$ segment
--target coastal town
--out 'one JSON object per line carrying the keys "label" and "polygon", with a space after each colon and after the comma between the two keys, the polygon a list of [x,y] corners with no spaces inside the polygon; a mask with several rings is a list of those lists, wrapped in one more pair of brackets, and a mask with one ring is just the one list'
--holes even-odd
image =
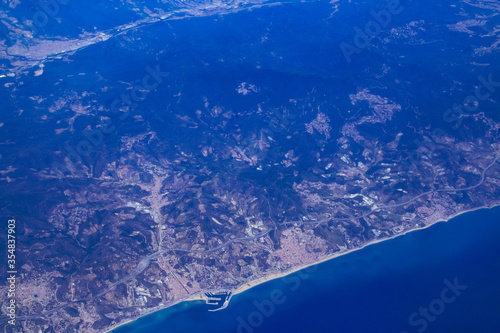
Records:
{"label": "coastal town", "polygon": [[[26,329],[53,326],[63,331],[81,330],[100,332],[130,319],[191,299],[209,300],[208,294],[247,289],[253,282],[268,276],[279,276],[375,242],[428,226],[465,211],[496,204],[492,199],[498,196],[500,146],[482,139],[467,144],[459,143],[451,146],[457,162],[456,170],[461,174],[441,173],[438,163],[425,165],[434,181],[426,183],[424,173],[410,172],[394,172],[398,166],[382,156],[397,148],[393,141],[383,147],[372,142],[365,150],[362,160],[355,160],[348,147],[331,157],[320,157],[323,168],[313,169],[314,179],[294,181],[293,170],[289,171],[292,187],[279,189],[285,193],[278,201],[263,190],[234,178],[225,178],[200,164],[201,173],[191,174],[187,169],[174,167],[188,160],[181,157],[167,164],[158,162],[141,153],[146,145],[154,146],[156,141],[146,137],[125,138],[121,161],[102,167],[100,175],[81,191],[64,190],[65,201],[48,211],[47,220],[54,229],[63,233],[37,232],[25,225],[24,238],[33,238],[31,247],[20,249],[23,264],[18,288],[20,317]],[[47,270],[23,260],[34,257],[48,259],[57,269]],[[420,187],[399,186],[412,183],[420,178]],[[435,156],[432,151],[420,148],[422,155]],[[42,171],[41,176],[50,180],[50,173]],[[55,251],[62,253],[56,257],[47,256]],[[59,240],[55,243],[42,240],[54,238]],[[341,139],[348,146],[349,138]],[[434,178],[441,175],[439,183]],[[72,245],[72,238],[79,246]],[[66,272],[72,272],[66,280]]]}
{"label": "coastal town", "polygon": [[[39,7],[16,0],[5,4],[0,22],[6,37],[0,43],[0,80],[2,103],[0,126],[0,205],[4,216],[6,253],[0,267],[0,315],[1,333],[104,333],[156,311],[184,302],[199,302],[216,317],[229,309],[236,296],[258,285],[387,240],[420,230],[469,211],[500,205],[500,148],[498,100],[500,75],[494,61],[498,62],[498,4],[462,2],[446,5],[450,15],[442,19],[440,10],[423,20],[417,3],[408,3],[391,25],[353,53],[348,64],[339,46],[356,37],[349,18],[358,18],[362,7],[371,21],[373,10],[388,10],[339,1],[283,3],[258,1],[186,2],[157,0],[149,9],[142,1],[101,2],[98,7],[82,1],[56,7],[68,17],[48,16],[46,26],[33,30],[34,15],[42,15]],[[269,21],[256,14],[264,12]]]}

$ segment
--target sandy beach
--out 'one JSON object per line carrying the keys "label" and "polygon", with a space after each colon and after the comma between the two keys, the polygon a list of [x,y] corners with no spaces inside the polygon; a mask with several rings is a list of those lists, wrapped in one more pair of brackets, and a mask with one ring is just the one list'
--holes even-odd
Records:
{"label": "sandy beach", "polygon": [[[312,263],[299,266],[284,272],[273,272],[255,280],[245,283],[232,292],[231,297],[244,292],[252,288],[264,283],[287,276],[308,267],[314,266],[333,259],[362,249],[366,247],[399,237],[400,237],[412,232],[423,230],[436,224],[442,222],[447,222],[458,216],[466,213],[484,209],[491,209],[500,205],[491,205],[493,206],[481,207],[459,212],[450,216],[446,219],[436,221],[421,228],[413,229],[385,238],[374,240],[358,248],[351,249],[346,251],[332,254]],[[197,301],[205,301],[206,297],[203,290],[186,298],[180,299],[174,303],[170,304],[166,307],[154,309],[150,311],[145,312],[138,317],[119,324],[108,330],[105,332],[110,332],[119,327],[127,324],[154,312],[166,309],[182,302]]]}
{"label": "sandy beach", "polygon": [[500,205],[493,205],[491,206],[476,208],[460,212],[450,216],[446,219],[436,221],[421,228],[413,229],[385,238],[377,239],[365,244],[361,247],[348,250],[349,251],[340,252],[327,256],[310,264],[306,264],[284,272],[280,272],[272,273],[242,285],[233,292],[233,296],[246,291],[254,287],[266,282],[284,277],[311,266],[314,266],[333,259],[362,249],[366,247],[409,234],[409,233],[426,229],[440,222],[446,222],[458,216],[466,213],[484,209],[491,209]]}
{"label": "sandy beach", "polygon": [[112,332],[114,330],[122,326],[126,325],[139,319],[150,314],[163,310],[167,309],[173,306],[183,302],[200,301],[206,301],[206,296],[204,295],[204,291],[201,291],[197,293],[178,300],[173,303],[163,307],[154,308],[150,310],[146,311],[145,310],[142,314],[135,318],[127,320],[123,322],[119,323],[103,332],[106,333]]}

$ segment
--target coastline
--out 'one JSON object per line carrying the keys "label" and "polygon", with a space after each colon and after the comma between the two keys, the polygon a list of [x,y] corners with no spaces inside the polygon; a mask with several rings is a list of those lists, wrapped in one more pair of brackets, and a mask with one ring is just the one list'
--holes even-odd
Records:
{"label": "coastline", "polygon": [[336,253],[332,254],[312,263],[299,266],[288,271],[284,272],[273,273],[244,284],[235,290],[232,296],[246,291],[263,283],[284,277],[306,268],[317,265],[344,255],[363,249],[366,247],[396,238],[417,231],[424,230],[438,223],[445,223],[458,216],[471,212],[483,209],[492,209],[496,207],[500,207],[500,203],[495,205],[470,209],[451,215],[445,219],[439,220],[420,228],[413,229],[381,239],[376,239],[370,242],[369,242],[358,248],[354,248],[344,252]]}
{"label": "coastline", "polygon": [[[462,211],[449,216],[445,219],[438,220],[423,227],[409,230],[391,236],[386,238],[378,239],[369,242],[358,248],[354,248],[346,251],[332,254],[325,257],[317,261],[311,263],[296,267],[288,271],[282,272],[271,273],[267,275],[245,283],[233,291],[228,301],[229,303],[233,296],[249,290],[261,284],[290,275],[305,268],[317,265],[342,256],[365,248],[366,247],[403,236],[412,232],[424,230],[438,223],[447,222],[459,216],[467,213],[485,209],[492,209],[496,207],[500,207],[500,203],[489,206],[479,207]],[[167,309],[180,303],[185,302],[207,300],[202,291],[199,292],[181,299],[165,307],[145,312],[137,317],[118,324],[102,332],[109,333],[118,328],[150,314]]]}
{"label": "coastline", "polygon": [[160,311],[165,310],[171,307],[184,302],[201,301],[205,301],[206,299],[205,295],[204,295],[202,290],[192,295],[187,296],[178,300],[171,304],[165,307],[158,308],[154,308],[149,311],[145,311],[138,316],[134,318],[129,319],[123,322],[115,324],[115,325],[101,332],[108,333],[112,332],[120,327],[131,323],[141,318],[156,312]]}

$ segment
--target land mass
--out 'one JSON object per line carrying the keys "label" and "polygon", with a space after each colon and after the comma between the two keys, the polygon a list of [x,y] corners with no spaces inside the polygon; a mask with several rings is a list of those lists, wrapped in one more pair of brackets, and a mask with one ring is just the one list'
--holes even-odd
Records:
{"label": "land mass", "polygon": [[[22,279],[18,289],[20,299],[18,320],[28,329],[31,322],[40,327],[61,326],[67,331],[101,332],[131,319],[190,299],[203,299],[206,292],[231,291],[236,294],[258,284],[379,241],[422,228],[468,210],[500,204],[492,198],[498,198],[499,154],[477,155],[478,148],[460,152],[470,164],[461,163],[461,168],[476,171],[468,182],[468,186],[444,186],[397,197],[390,196],[384,202],[357,189],[351,194],[345,189],[351,184],[323,183],[305,181],[294,185],[302,202],[314,208],[314,212],[292,221],[285,217],[280,221],[286,202],[274,203],[264,194],[256,194],[246,197],[234,191],[234,181],[223,186],[220,178],[195,182],[180,171],[184,177],[169,176],[156,166],[150,177],[142,180],[129,165],[151,166],[147,161],[149,157],[135,153],[128,156],[139,159],[107,170],[113,173],[94,180],[98,184],[79,192],[65,191],[65,196],[72,199],[52,210],[48,219],[54,227],[75,238],[82,248],[91,247],[80,255],[77,249],[57,233],[35,233],[30,223],[23,222],[23,237],[36,237],[38,241],[31,241],[32,247],[19,250],[24,258]],[[339,158],[340,163],[331,169],[342,174],[349,169],[359,183],[363,178],[363,172],[354,172],[344,159]],[[40,270],[26,258],[43,258],[57,268]],[[190,224],[183,216],[194,213],[203,224]],[[364,179],[366,188],[378,186],[380,199],[384,187]],[[318,196],[329,187],[330,197]],[[172,200],[171,196],[179,196],[180,191],[184,201]],[[83,209],[82,204],[93,205],[95,209]],[[365,160],[366,169],[374,168]],[[98,234],[102,241],[93,240]],[[99,224],[98,214],[103,214]],[[459,184],[467,184],[464,178]]]}
{"label": "land mass", "polygon": [[[448,7],[432,1],[422,18],[422,3],[408,2],[373,39],[346,59],[339,46],[353,43],[352,17],[362,28],[368,23],[358,13],[389,10],[370,1],[357,4],[337,1],[275,5],[271,1],[221,2],[215,7],[202,3],[170,1],[147,8],[151,1],[135,0],[118,5],[112,2],[96,9],[86,2],[72,2],[58,8],[65,17],[50,17],[45,27],[36,30],[22,17],[32,17],[33,6],[14,0],[0,13],[7,38],[0,42],[0,96],[3,108],[0,126],[0,207],[6,219],[15,219],[16,325],[7,324],[7,286],[0,285],[1,321],[3,332],[40,332],[97,333],[186,300],[211,300],[207,310],[231,296],[259,283],[411,231],[421,229],[466,211],[500,204],[499,67],[498,7],[490,1],[463,1]],[[0,257],[0,279],[7,280],[7,255]]]}

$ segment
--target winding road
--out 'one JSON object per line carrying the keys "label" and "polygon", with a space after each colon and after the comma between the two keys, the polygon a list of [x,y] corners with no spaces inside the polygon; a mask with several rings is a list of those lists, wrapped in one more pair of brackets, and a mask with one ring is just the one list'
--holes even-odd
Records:
{"label": "winding road", "polygon": [[[18,320],[29,320],[41,318],[51,314],[72,304],[80,302],[89,301],[101,297],[121,284],[132,280],[146,269],[153,259],[165,253],[174,252],[197,253],[197,254],[210,253],[217,251],[235,242],[247,241],[261,238],[277,228],[275,227],[255,236],[234,238],[220,245],[210,249],[204,250],[191,250],[179,248],[170,248],[160,249],[153,253],[142,258],[139,262],[134,272],[114,283],[104,290],[96,294],[83,299],[76,300],[65,303],[39,314],[22,316],[17,317]],[[482,185],[485,179],[485,174],[500,158],[499,153],[494,160],[482,171],[480,181],[478,184],[464,188],[457,189],[453,188],[431,190],[418,195],[413,198],[401,203],[390,205],[377,206],[373,208],[368,212],[358,217],[341,218],[335,219],[340,221],[347,220],[359,219],[367,216],[373,212],[382,209],[393,208],[409,204],[424,196],[438,192],[455,192],[472,190]],[[333,218],[329,218],[316,221],[294,221],[284,222],[279,225],[292,224],[317,224],[329,221]]]}

